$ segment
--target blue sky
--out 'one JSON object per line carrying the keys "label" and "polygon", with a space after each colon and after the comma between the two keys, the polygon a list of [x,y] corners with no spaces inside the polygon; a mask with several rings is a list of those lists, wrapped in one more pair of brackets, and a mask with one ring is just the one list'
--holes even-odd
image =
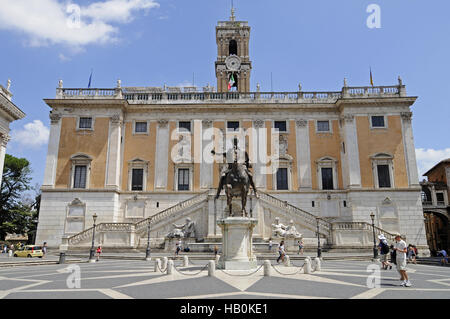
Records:
{"label": "blue sky", "polygon": [[[13,139],[8,146],[7,152],[15,156],[28,158],[32,163],[34,183],[42,183],[47,149],[48,117],[49,107],[43,102],[43,98],[54,98],[58,80],[63,79],[65,87],[87,87],[90,72],[93,68],[92,87],[114,87],[117,79],[122,79],[122,86],[149,86],[176,85],[192,82],[194,72],[196,85],[215,84],[214,62],[216,58],[215,26],[219,20],[227,20],[230,14],[231,0],[73,0],[81,9],[82,28],[68,31],[61,27],[71,15],[65,11],[70,2],[60,0],[0,0],[0,62],[0,81],[5,87],[8,77],[12,80],[13,102],[27,114],[26,118],[11,125]],[[340,91],[345,76],[351,86],[369,85],[369,67],[372,68],[375,85],[395,85],[400,74],[409,95],[420,97],[413,107],[413,126],[420,173],[444,158],[450,157],[450,112],[448,96],[450,89],[450,32],[450,1],[438,0],[432,2],[413,0],[328,0],[302,1],[234,0],[237,19],[248,21],[251,28],[250,54],[253,65],[251,80],[252,91],[259,82],[263,91],[271,90],[270,75],[273,74],[273,89],[277,91],[296,91],[300,81],[304,91]],[[381,9],[381,29],[368,29],[366,22],[369,15],[366,10],[370,4],[378,4]]]}

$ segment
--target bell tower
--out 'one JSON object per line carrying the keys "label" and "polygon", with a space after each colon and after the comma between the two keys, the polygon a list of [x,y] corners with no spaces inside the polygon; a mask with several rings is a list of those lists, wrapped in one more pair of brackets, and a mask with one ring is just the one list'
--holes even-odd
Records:
{"label": "bell tower", "polygon": [[[249,57],[249,48],[250,28],[247,21],[236,21],[234,8],[232,8],[229,21],[219,21],[216,27],[216,41],[218,50],[217,59],[215,63],[215,67],[217,82],[217,92],[225,92],[237,90],[239,92],[250,92],[250,74],[252,66]],[[228,90],[229,84],[232,85],[230,90]]]}

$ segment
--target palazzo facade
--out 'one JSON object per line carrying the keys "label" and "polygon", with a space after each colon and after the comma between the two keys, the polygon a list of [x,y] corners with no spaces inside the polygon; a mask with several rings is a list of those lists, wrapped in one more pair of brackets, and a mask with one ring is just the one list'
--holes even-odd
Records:
{"label": "palazzo facade", "polygon": [[368,247],[373,244],[370,213],[375,214],[376,231],[387,235],[399,232],[426,254],[427,248],[411,120],[413,115],[410,109],[417,97],[408,95],[400,77],[395,85],[367,87],[349,86],[346,79],[342,88],[333,92],[304,92],[301,87],[295,92],[261,92],[258,84],[255,91],[250,90],[251,61],[249,52],[250,28],[246,21],[236,21],[233,13],[229,20],[219,22],[216,28],[218,54],[215,66],[217,87],[124,87],[119,79],[115,87],[108,89],[64,88],[61,80],[54,99],[44,99],[50,108],[51,127],[37,236],[38,243],[45,241],[51,246],[89,244],[94,214],[98,216],[99,241],[106,247],[143,247],[147,224],[151,223],[152,245],[160,245],[173,225],[188,217],[195,221],[198,242],[209,242],[221,237],[220,230],[216,223],[223,214],[225,207],[224,195],[214,201],[223,160],[220,156],[211,159],[211,150],[224,151],[230,147],[232,138],[238,136],[240,148],[245,148],[249,155],[255,183],[261,195],[249,201],[250,209],[259,220],[254,235],[262,243],[273,237],[272,224],[293,222],[306,241],[314,242],[317,223],[321,239],[330,247]]}

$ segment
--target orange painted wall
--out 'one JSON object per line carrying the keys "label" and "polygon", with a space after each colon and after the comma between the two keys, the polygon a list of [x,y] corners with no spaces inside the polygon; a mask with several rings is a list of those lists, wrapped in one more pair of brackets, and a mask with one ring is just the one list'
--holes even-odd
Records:
{"label": "orange painted wall", "polygon": [[358,142],[361,173],[361,182],[363,188],[373,188],[374,184],[372,168],[371,156],[377,153],[387,153],[394,156],[393,164],[394,170],[394,184],[396,188],[408,187],[408,182],[404,152],[404,148],[402,136],[401,120],[400,116],[387,116],[388,129],[370,129],[369,116],[358,116],[356,118]]}
{"label": "orange painted wall", "polygon": [[95,118],[94,125],[94,131],[76,131],[77,118],[73,117],[62,118],[61,131],[55,185],[56,188],[70,188],[70,172],[72,165],[70,158],[77,153],[83,153],[92,157],[90,176],[90,183],[89,188],[104,188],[105,184],[105,178],[109,123],[109,118]]}
{"label": "orange painted wall", "polygon": [[[219,184],[220,173],[219,168],[220,167],[218,162],[214,161],[213,166],[213,188],[217,188]],[[219,122],[213,122],[213,127],[216,129],[215,132],[219,130],[220,129],[225,129],[225,123],[221,121]],[[219,147],[219,138],[218,134],[215,133],[214,140],[214,147],[216,151],[220,152]]]}
{"label": "orange painted wall", "polygon": [[154,191],[155,154],[156,138],[156,123],[150,123],[148,135],[142,134],[137,134],[133,135],[133,122],[125,122],[125,128],[124,141],[123,145],[124,149],[122,173],[122,190],[128,190],[128,162],[136,158],[139,158],[143,160],[149,161],[148,166],[148,172],[146,184],[146,191]]}
{"label": "orange painted wall", "polygon": [[341,161],[340,150],[340,134],[338,120],[331,120],[332,129],[332,133],[316,133],[315,121],[313,120],[308,122],[309,131],[311,163],[312,189],[318,189],[317,174],[317,166],[316,161],[325,156],[330,156],[338,160],[337,165],[338,186],[339,190],[343,188],[342,177]]}

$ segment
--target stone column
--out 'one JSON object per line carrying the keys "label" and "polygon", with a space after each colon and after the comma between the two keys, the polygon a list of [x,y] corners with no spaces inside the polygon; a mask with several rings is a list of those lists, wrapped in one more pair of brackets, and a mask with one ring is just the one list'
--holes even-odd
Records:
{"label": "stone column", "polygon": [[121,136],[122,124],[123,122],[121,116],[118,114],[111,117],[109,134],[108,143],[108,154],[106,172],[106,188],[119,189],[120,187],[120,178],[121,160],[120,162],[121,154]]}
{"label": "stone column", "polygon": [[50,113],[50,119],[51,121],[49,138],[48,145],[48,150],[47,154],[45,171],[44,176],[43,187],[54,188],[55,186],[56,173],[58,158],[59,145],[61,129],[61,115],[57,113]]}
{"label": "stone column", "polygon": [[262,174],[261,168],[267,165],[261,162],[262,159],[260,155],[267,154],[267,133],[264,127],[264,120],[254,120],[253,125],[254,131],[251,137],[252,141],[251,143],[252,149],[248,151],[250,151],[252,155],[253,161],[253,171],[254,181],[256,188],[266,188],[266,175]]}
{"label": "stone column", "polygon": [[[0,133],[0,167],[2,171],[3,171],[5,155],[6,155],[6,146],[10,139],[10,137],[9,135],[4,133]],[[0,184],[1,186],[2,178],[2,174],[0,174]]]}
{"label": "stone column", "polygon": [[419,179],[416,158],[412,128],[412,112],[404,112],[401,113],[404,150],[405,156],[406,166],[409,184],[410,187],[419,187]]}
{"label": "stone column", "polygon": [[[207,162],[207,160],[204,156],[199,154],[199,160],[201,160],[200,167],[200,189],[208,189],[213,187],[213,162]],[[202,120],[202,127],[200,131],[200,138],[199,140],[201,144],[199,148],[203,154],[205,149],[204,144],[207,145],[212,142],[212,138],[210,138],[203,140],[205,130],[210,130],[212,127],[212,120]],[[208,149],[207,152],[211,152]],[[196,159],[197,161],[197,156]]]}
{"label": "stone column", "polygon": [[347,188],[361,188],[361,176],[359,154],[358,142],[357,135],[356,122],[353,114],[346,114],[341,117],[342,128],[344,137],[345,148],[344,161],[346,162],[342,163],[346,166],[344,170],[348,173],[347,179],[348,183]]}
{"label": "stone column", "polygon": [[309,134],[309,130],[308,121],[304,119],[297,119],[296,122],[296,135],[297,169],[298,173],[297,177],[299,190],[311,190],[312,188],[311,166],[310,149]]}
{"label": "stone column", "polygon": [[170,138],[169,134],[168,120],[158,120],[158,124],[156,136],[156,151],[157,149],[155,160],[155,190],[166,190],[167,186],[168,172],[169,140]]}

